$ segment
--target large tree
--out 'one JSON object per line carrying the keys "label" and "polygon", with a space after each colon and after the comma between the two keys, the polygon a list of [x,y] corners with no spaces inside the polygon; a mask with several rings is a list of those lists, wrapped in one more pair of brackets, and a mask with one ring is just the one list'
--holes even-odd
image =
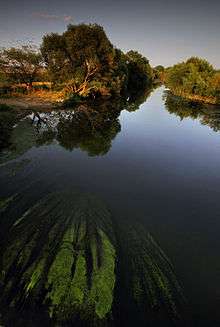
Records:
{"label": "large tree", "polygon": [[43,61],[41,53],[32,46],[23,46],[15,49],[14,47],[7,49],[2,49],[0,52],[0,74],[4,77],[5,81],[13,83],[24,83],[30,88],[32,87],[32,83],[37,80],[40,73],[43,69]]}
{"label": "large tree", "polygon": [[115,49],[107,37],[102,27],[96,24],[81,24],[79,25],[69,25],[66,31],[61,35],[54,33],[47,35],[43,38],[43,42],[41,50],[49,71],[52,81],[59,84],[63,84],[68,92],[83,95],[87,95],[97,90],[102,93],[106,93],[113,87],[120,89],[125,80],[127,75],[125,58],[119,50]]}

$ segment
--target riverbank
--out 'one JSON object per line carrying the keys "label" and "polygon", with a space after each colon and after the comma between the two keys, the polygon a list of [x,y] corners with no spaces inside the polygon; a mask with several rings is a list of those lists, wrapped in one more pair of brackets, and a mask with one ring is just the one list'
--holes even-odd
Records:
{"label": "riverbank", "polygon": [[1,97],[0,100],[0,106],[2,105],[6,105],[14,109],[29,110],[42,110],[40,111],[47,110],[53,108],[61,107],[63,101],[60,92],[41,91],[39,92],[35,92],[25,95],[18,95],[7,97]]}
{"label": "riverbank", "polygon": [[44,91],[37,92],[33,92],[28,94],[14,94],[7,97],[1,97],[0,100],[0,151],[10,146],[11,142],[11,137],[14,126],[23,118],[29,114],[33,112],[39,113],[40,112],[47,112],[52,110],[61,108],[62,104],[60,100],[58,92]]}
{"label": "riverbank", "polygon": [[181,98],[195,102],[198,102],[206,104],[215,105],[220,105],[220,101],[217,97],[207,96],[203,96],[181,92],[170,90],[171,93],[175,96],[181,97]]}

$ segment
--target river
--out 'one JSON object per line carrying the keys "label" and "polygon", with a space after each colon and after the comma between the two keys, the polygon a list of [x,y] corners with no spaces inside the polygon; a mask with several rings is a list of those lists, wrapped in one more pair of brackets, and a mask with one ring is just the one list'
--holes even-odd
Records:
{"label": "river", "polygon": [[[91,194],[102,200],[110,212],[115,222],[121,225],[138,225],[149,232],[167,255],[174,266],[175,275],[185,295],[194,326],[220,326],[220,254],[220,217],[220,176],[219,172],[220,162],[220,109],[206,108],[202,109],[198,106],[186,106],[164,94],[164,87],[155,90],[136,111],[122,110],[119,117],[113,117],[113,123],[104,126],[104,132],[92,138],[90,133],[85,137],[82,130],[77,135],[67,134],[65,125],[57,137],[53,135],[57,117],[55,113],[51,120],[51,131],[42,132],[43,127],[32,126],[29,119],[23,120],[14,129],[17,144],[9,152],[5,151],[2,161],[0,176],[0,198],[8,198],[13,195],[22,193],[22,200],[15,210],[22,212],[27,209],[27,202],[31,205],[52,191],[69,190],[78,194]],[[11,226],[4,227],[4,222],[1,227],[5,234],[10,233]],[[7,242],[13,242],[9,235]],[[16,298],[16,289],[12,292]]]}

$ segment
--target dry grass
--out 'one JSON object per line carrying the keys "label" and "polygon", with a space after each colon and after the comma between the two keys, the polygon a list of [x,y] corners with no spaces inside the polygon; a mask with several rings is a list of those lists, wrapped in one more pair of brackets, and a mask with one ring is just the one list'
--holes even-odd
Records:
{"label": "dry grass", "polygon": [[[42,109],[40,110],[52,108],[56,106],[60,106],[64,99],[64,95],[62,91],[51,91],[52,82],[33,82],[33,88],[27,92],[27,85],[23,84],[15,84],[11,86],[13,91],[0,97],[0,104],[5,104],[14,108],[23,109]],[[46,89],[38,88],[40,86],[46,86]],[[24,92],[20,92],[23,88]]]}
{"label": "dry grass", "polygon": [[63,92],[61,91],[57,91],[39,90],[33,90],[32,92],[27,95],[23,95],[24,98],[33,99],[39,99],[42,101],[49,102],[47,101],[54,102],[62,102],[63,98]]}
{"label": "dry grass", "polygon": [[24,94],[12,93],[10,97],[8,98],[0,98],[0,104],[5,104],[9,106],[21,109],[48,109],[55,106],[59,106],[62,102],[63,98],[63,96],[62,92],[40,90],[38,91],[32,91],[32,92],[28,94]]}
{"label": "dry grass", "polygon": [[195,101],[198,102],[202,102],[207,104],[211,104],[216,105],[214,104],[219,104],[219,100],[215,97],[211,96],[206,96],[194,95],[182,92],[174,92],[174,94],[180,96],[189,100]]}

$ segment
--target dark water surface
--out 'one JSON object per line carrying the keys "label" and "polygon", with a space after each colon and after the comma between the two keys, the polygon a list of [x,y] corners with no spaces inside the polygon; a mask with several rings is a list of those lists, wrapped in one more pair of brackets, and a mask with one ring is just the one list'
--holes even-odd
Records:
{"label": "dark water surface", "polygon": [[191,310],[195,326],[220,326],[220,188],[220,128],[220,111],[206,108],[201,112],[200,108],[181,105],[168,99],[163,99],[164,88],[158,88],[138,110],[131,112],[123,110],[119,116],[120,125],[114,126],[104,151],[81,143],[64,147],[62,142],[51,137],[49,144],[43,142],[36,145],[32,126],[25,121],[18,134],[25,144],[14,156],[13,160],[2,164],[0,176],[1,188],[1,198],[23,191],[30,204],[51,190],[68,189],[75,192],[94,194],[105,203],[116,221],[123,225],[140,223],[155,239],[174,265],[175,274],[183,289]]}

